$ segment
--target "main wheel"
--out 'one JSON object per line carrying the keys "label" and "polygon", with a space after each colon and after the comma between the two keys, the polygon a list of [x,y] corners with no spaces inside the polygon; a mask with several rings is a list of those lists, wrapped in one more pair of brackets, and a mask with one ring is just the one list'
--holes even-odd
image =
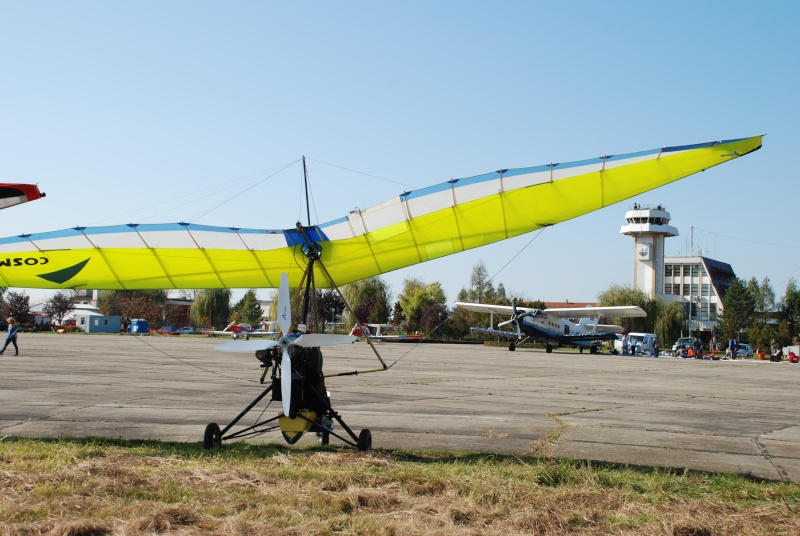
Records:
{"label": "main wheel", "polygon": [[219,427],[216,423],[211,423],[207,425],[204,436],[204,449],[211,450],[217,448],[221,448],[222,444],[222,440],[221,431]]}
{"label": "main wheel", "polygon": [[357,442],[357,446],[358,450],[362,452],[366,452],[371,450],[372,444],[371,433],[369,429],[362,429]]}
{"label": "main wheel", "polygon": [[513,342],[511,342],[509,346],[509,351],[515,351],[516,347],[515,343]]}
{"label": "main wheel", "polygon": [[317,433],[318,439],[320,445],[329,445],[329,443],[330,433],[326,431],[322,431]]}
{"label": "main wheel", "polygon": [[548,344],[547,344],[545,348],[547,354],[548,353],[552,353],[553,349],[552,345]]}

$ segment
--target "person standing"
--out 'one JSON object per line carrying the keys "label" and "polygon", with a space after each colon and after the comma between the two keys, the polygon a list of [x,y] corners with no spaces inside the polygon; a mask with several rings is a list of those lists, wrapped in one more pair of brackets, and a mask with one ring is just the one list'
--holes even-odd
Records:
{"label": "person standing", "polygon": [[16,320],[12,317],[7,318],[8,326],[8,334],[5,343],[3,347],[0,351],[0,356],[3,354],[10,343],[14,345],[15,351],[14,357],[18,355],[17,335],[18,331],[18,326]]}

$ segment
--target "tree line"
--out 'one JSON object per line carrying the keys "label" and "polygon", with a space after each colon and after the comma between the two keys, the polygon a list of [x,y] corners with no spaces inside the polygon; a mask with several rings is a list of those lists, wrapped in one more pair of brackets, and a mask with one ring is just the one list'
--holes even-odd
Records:
{"label": "tree line", "polygon": [[[358,281],[342,287],[344,302],[334,290],[318,289],[311,294],[308,321],[312,329],[319,332],[334,331],[349,331],[353,325],[366,323],[395,324],[401,333],[419,333],[442,340],[461,340],[481,337],[470,334],[470,326],[487,326],[487,315],[448,307],[445,292],[439,282],[427,282],[419,278],[406,278],[400,293],[395,297],[386,281],[379,276]],[[187,325],[221,328],[232,322],[258,325],[263,312],[254,289],[248,290],[238,302],[232,303],[231,289],[182,290],[184,297],[192,299],[191,309],[170,304],[166,290],[105,290],[99,292],[98,305],[101,314],[146,319],[152,324]],[[800,326],[800,291],[794,279],[789,280],[784,295],[778,299],[767,277],[759,283],[754,277],[748,281],[735,278],[727,289],[714,335],[721,341],[734,337],[757,348],[769,348],[772,339],[783,345],[791,344]],[[603,306],[637,305],[647,312],[647,317],[607,319],[601,321],[622,326],[626,331],[654,333],[664,345],[691,331],[681,302],[667,301],[626,286],[612,285],[598,295],[598,305]],[[458,292],[457,301],[510,305],[512,300],[501,282],[495,287],[483,262],[479,261],[472,269],[469,282]],[[3,315],[23,319],[30,315],[30,297],[24,292],[0,290],[0,309]],[[44,312],[58,324],[75,308],[71,293],[58,291],[45,303]],[[292,319],[301,319],[305,291],[301,288],[292,291]],[[518,296],[518,306],[545,309],[545,304],[540,300],[531,301]],[[277,318],[277,292],[274,293],[268,318]]]}

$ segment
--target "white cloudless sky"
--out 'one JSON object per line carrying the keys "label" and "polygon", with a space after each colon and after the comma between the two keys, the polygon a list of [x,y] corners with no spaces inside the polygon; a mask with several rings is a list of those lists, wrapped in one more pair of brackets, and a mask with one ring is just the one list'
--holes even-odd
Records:
{"label": "white cloudless sky", "polygon": [[[741,279],[768,277],[781,296],[790,277],[800,278],[797,151],[800,89],[800,3],[792,1],[618,2],[252,2],[148,1],[4,2],[0,0],[0,181],[39,183],[47,198],[0,212],[0,237],[78,226],[187,221],[211,225],[283,229],[305,220],[300,156],[307,156],[313,197],[312,223],[323,223],[413,189],[484,172],[768,133],[761,151],[626,201],[542,231],[384,275],[396,294],[407,276],[441,282],[451,303],[479,260],[510,292],[530,299],[592,301],[611,284],[633,283],[633,239],[618,234],[626,211],[635,203],[665,205],[682,236],[666,240],[667,255],[688,255],[690,233],[694,251],[730,264]],[[29,290],[35,302],[52,292]]]}

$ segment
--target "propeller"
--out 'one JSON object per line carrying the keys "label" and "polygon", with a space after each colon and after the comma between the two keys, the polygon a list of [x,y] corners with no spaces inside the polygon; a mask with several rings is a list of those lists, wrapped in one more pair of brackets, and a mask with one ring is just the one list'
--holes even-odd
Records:
{"label": "propeller", "polygon": [[517,324],[517,328],[519,332],[518,321],[527,316],[532,315],[531,311],[526,311],[519,313],[516,306],[516,299],[512,299],[512,305],[513,315],[510,319],[505,321],[498,324],[498,327],[500,327],[514,323]]}
{"label": "propeller", "polygon": [[291,305],[287,274],[283,272],[278,295],[278,317],[277,322],[282,334],[278,341],[269,341],[253,340],[241,342],[232,342],[216,345],[215,350],[235,352],[250,352],[268,349],[278,346],[282,349],[281,370],[281,392],[284,416],[290,416],[292,381],[290,347],[297,346],[305,348],[336,345],[337,344],[352,343],[358,337],[347,335],[325,334],[303,334],[296,338],[289,337],[289,329],[291,325]]}

